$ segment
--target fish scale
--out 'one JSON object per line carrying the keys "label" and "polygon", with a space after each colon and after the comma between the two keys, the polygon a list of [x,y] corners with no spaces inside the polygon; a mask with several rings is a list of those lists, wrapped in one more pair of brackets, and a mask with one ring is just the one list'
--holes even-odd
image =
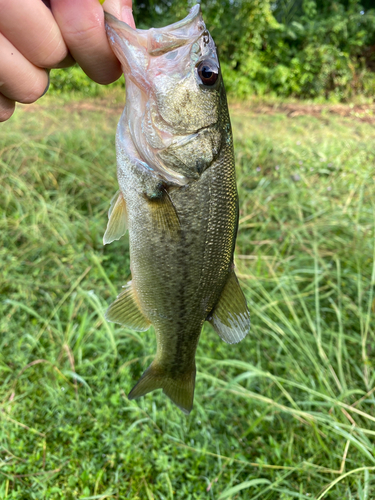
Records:
{"label": "fish scale", "polygon": [[[159,388],[186,414],[192,410],[195,381],[195,354],[203,324],[207,319],[225,342],[234,343],[243,339],[249,331],[250,321],[246,301],[234,272],[233,257],[238,221],[238,200],[235,175],[233,143],[225,92],[215,46],[201,18],[200,8],[196,5],[185,19],[165,28],[146,30],[134,30],[111,16],[106,15],[106,27],[109,40],[124,69],[128,98],[119,124],[116,141],[120,194],[112,201],[104,243],[119,239],[128,227],[132,279],[106,313],[107,319],[141,331],[145,330],[152,324],[155,329],[157,348],[155,359],[129,394],[129,399],[137,398]],[[141,79],[136,77],[146,67]],[[168,58],[172,50],[175,55]]]}

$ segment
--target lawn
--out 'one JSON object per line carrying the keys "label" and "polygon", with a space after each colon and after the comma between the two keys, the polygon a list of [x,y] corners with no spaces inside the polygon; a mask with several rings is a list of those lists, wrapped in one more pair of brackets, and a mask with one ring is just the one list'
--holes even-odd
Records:
{"label": "lawn", "polygon": [[207,323],[203,330],[197,354],[197,377],[194,408],[190,416],[183,415],[160,391],[136,401],[128,401],[126,396],[155,353],[154,331],[137,333],[106,322],[103,314],[130,274],[127,236],[103,248],[102,241],[110,200],[117,190],[114,135],[121,108],[117,98],[68,103],[59,98],[46,98],[42,104],[19,108],[11,121],[1,125],[0,146],[0,499],[156,499],[241,499],[282,500],[303,499],[375,499],[375,338],[375,128],[357,117],[336,116],[323,109],[313,115],[286,114],[282,109],[233,106],[233,121],[240,202],[240,220],[235,263],[251,311],[252,331],[240,345],[225,345]]}

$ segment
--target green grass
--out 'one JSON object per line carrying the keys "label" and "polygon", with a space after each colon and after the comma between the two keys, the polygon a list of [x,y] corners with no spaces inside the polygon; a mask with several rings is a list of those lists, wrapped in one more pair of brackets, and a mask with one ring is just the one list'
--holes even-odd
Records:
{"label": "green grass", "polygon": [[13,499],[253,499],[269,500],[316,499],[374,499],[375,484],[375,400],[374,396],[375,236],[375,131],[371,125],[324,114],[319,118],[305,116],[263,115],[236,111],[233,116],[241,209],[236,255],[237,270],[251,310],[252,332],[240,345],[225,345],[208,325],[204,327],[197,355],[198,370],[194,410],[187,418],[160,392],[132,402],[125,396],[155,353],[154,332],[136,333],[104,321],[103,312],[130,275],[127,237],[104,248],[102,242],[110,199],[117,190],[115,166],[114,131],[122,107],[111,103],[97,109],[90,103],[62,108],[60,100],[46,100],[44,105],[19,109],[10,122],[1,125],[0,146],[0,498]]}

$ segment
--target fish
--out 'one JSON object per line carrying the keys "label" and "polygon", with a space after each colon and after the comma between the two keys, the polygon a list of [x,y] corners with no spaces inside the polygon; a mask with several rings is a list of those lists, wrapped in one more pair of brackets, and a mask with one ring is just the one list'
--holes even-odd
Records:
{"label": "fish", "polygon": [[153,324],[157,346],[156,357],[127,396],[131,401],[159,388],[187,415],[193,408],[196,373],[195,355],[204,322],[208,321],[223,341],[230,344],[239,342],[249,333],[250,315],[246,300],[235,273],[233,257],[238,226],[239,207],[236,181],[232,132],[225,90],[216,47],[202,17],[200,6],[196,4],[184,19],[163,28],[134,29],[110,14],[105,13],[105,23],[108,40],[123,69],[126,83],[126,103],[117,128],[116,139],[117,173],[119,190],[111,202],[103,243],[108,244],[129,232],[129,245],[131,278],[106,312],[106,319],[137,331],[145,331]]}

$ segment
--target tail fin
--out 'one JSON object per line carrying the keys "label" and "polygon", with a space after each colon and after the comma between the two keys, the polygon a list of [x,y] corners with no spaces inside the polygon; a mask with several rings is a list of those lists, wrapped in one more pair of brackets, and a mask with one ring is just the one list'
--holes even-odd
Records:
{"label": "tail fin", "polygon": [[187,415],[191,412],[193,404],[196,372],[195,365],[191,371],[186,374],[171,378],[155,360],[144,373],[128,395],[128,399],[136,399],[154,390],[161,388],[166,395]]}

